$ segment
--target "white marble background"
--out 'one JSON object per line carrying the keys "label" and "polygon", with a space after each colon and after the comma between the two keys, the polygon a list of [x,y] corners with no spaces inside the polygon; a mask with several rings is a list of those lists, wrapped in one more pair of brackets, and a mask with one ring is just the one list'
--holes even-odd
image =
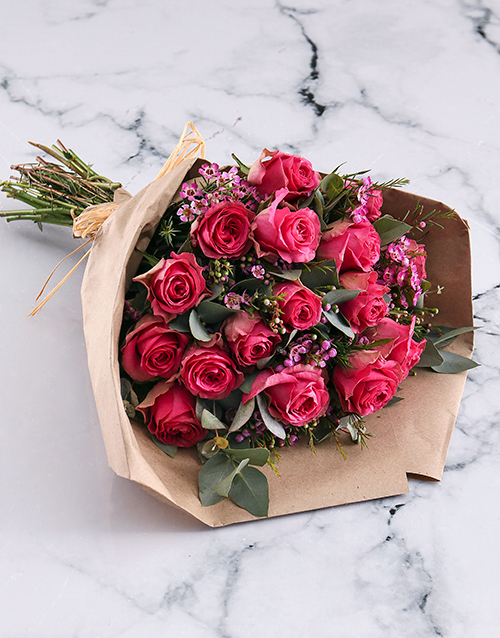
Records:
{"label": "white marble background", "polygon": [[146,637],[241,638],[260,636],[347,638],[495,637],[499,633],[500,515],[499,395],[500,195],[500,4],[498,0],[291,0],[290,5],[280,0],[183,0],[2,0],[0,47],[0,176],[9,177],[9,165],[34,158],[27,139],[49,144],[59,138],[134,193],[154,177],[173,147],[186,120],[193,120],[207,140],[209,158],[229,162],[231,151],[250,163],[265,145],[303,154],[324,171],[346,160],[348,170],[371,168],[379,181],[399,175],[411,178],[410,190],[448,203],[470,222],[473,248],[475,309],[477,322],[476,357],[484,365],[470,372],[442,484],[412,482],[410,495],[213,530],[153,499],[131,483],[115,476],[107,465],[86,366],[77,273],[36,319],[27,318],[38,290],[55,263],[75,246],[66,230],[0,222],[2,418],[0,429],[0,636],[7,638],[139,638]]}

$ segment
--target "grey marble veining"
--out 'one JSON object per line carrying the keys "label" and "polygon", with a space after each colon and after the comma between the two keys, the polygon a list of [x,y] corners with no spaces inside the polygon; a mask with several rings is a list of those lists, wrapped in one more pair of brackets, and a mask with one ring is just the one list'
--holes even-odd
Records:
{"label": "grey marble veining", "polygon": [[108,469],[87,371],[77,273],[34,320],[27,318],[39,289],[55,263],[75,247],[66,230],[0,222],[2,421],[0,432],[0,636],[7,638],[137,638],[141,637],[238,638],[279,635],[345,638],[492,638],[498,635],[500,579],[500,438],[499,434],[500,286],[500,181],[496,178],[500,161],[500,5],[498,1],[390,0],[379,2],[336,0],[222,0],[218,2],[141,0],[36,0],[26,3],[4,0],[0,44],[0,175],[8,178],[11,164],[33,159],[28,139],[50,144],[58,138],[95,164],[95,168],[136,192],[155,176],[176,142],[186,120],[193,120],[206,139],[208,157],[222,163],[234,152],[244,161],[253,161],[264,146],[303,154],[321,171],[345,162],[347,170],[370,169],[379,181],[402,175],[411,179],[409,190],[451,205],[470,223],[476,323],[476,357],[483,365],[469,373],[442,483],[411,482],[409,495],[211,530],[182,512],[166,507]]}

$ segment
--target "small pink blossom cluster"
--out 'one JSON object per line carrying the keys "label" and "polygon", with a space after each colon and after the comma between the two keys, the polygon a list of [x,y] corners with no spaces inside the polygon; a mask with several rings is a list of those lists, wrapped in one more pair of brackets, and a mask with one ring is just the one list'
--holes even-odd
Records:
{"label": "small pink blossom cluster", "polygon": [[[217,163],[210,164],[206,163],[199,169],[199,173],[203,179],[196,181],[183,183],[179,194],[185,201],[180,207],[177,213],[182,222],[193,222],[196,218],[205,213],[212,207],[222,202],[240,201],[245,200],[248,209],[256,211],[260,198],[255,188],[239,175],[237,167],[232,167],[227,170],[221,170]],[[209,183],[210,190],[204,188]]]}
{"label": "small pink blossom cluster", "polygon": [[407,309],[411,303],[414,307],[422,293],[422,281],[427,277],[425,268],[426,256],[425,248],[414,240],[404,236],[389,244],[384,250],[381,262],[378,269],[381,279],[389,288],[393,289],[396,297],[395,302]]}

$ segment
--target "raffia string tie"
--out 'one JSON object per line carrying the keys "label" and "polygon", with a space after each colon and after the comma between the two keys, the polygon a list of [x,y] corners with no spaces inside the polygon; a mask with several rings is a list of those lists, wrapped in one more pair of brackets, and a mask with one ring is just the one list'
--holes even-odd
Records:
{"label": "raffia string tie", "polygon": [[[80,215],[74,216],[73,227],[73,237],[87,239],[81,246],[62,259],[51,272],[37,298],[39,299],[56,270],[63,261],[85,246],[94,239],[97,232],[101,226],[118,206],[114,201],[87,207]],[[193,123],[189,121],[185,125],[179,141],[155,179],[157,180],[187,159],[194,158],[198,156],[203,159],[205,155],[205,142]],[[54,288],[34,309],[29,316],[34,316],[57,291],[85,259],[89,256],[91,249],[89,249],[73,268],[69,272]]]}

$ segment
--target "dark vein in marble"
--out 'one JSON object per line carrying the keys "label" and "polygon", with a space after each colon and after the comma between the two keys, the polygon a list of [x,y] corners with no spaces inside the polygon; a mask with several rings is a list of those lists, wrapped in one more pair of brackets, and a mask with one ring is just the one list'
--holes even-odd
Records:
{"label": "dark vein in marble", "polygon": [[488,32],[490,26],[494,22],[499,23],[500,21],[498,17],[493,10],[478,3],[477,5],[466,5],[468,10],[471,11],[472,15],[466,15],[472,22],[475,32],[490,46],[498,53],[500,54],[500,43],[491,38]]}
{"label": "dark vein in marble", "polygon": [[292,7],[285,6],[278,2],[277,5],[282,14],[292,19],[298,26],[304,39],[305,39],[311,50],[311,56],[309,62],[310,73],[302,82],[298,92],[301,97],[301,101],[312,108],[317,117],[321,117],[326,109],[326,105],[321,104],[316,100],[315,93],[315,87],[319,80],[319,74],[318,63],[319,57],[318,48],[316,44],[307,33],[304,26],[297,16],[315,13],[315,10],[305,11],[300,11]]}

